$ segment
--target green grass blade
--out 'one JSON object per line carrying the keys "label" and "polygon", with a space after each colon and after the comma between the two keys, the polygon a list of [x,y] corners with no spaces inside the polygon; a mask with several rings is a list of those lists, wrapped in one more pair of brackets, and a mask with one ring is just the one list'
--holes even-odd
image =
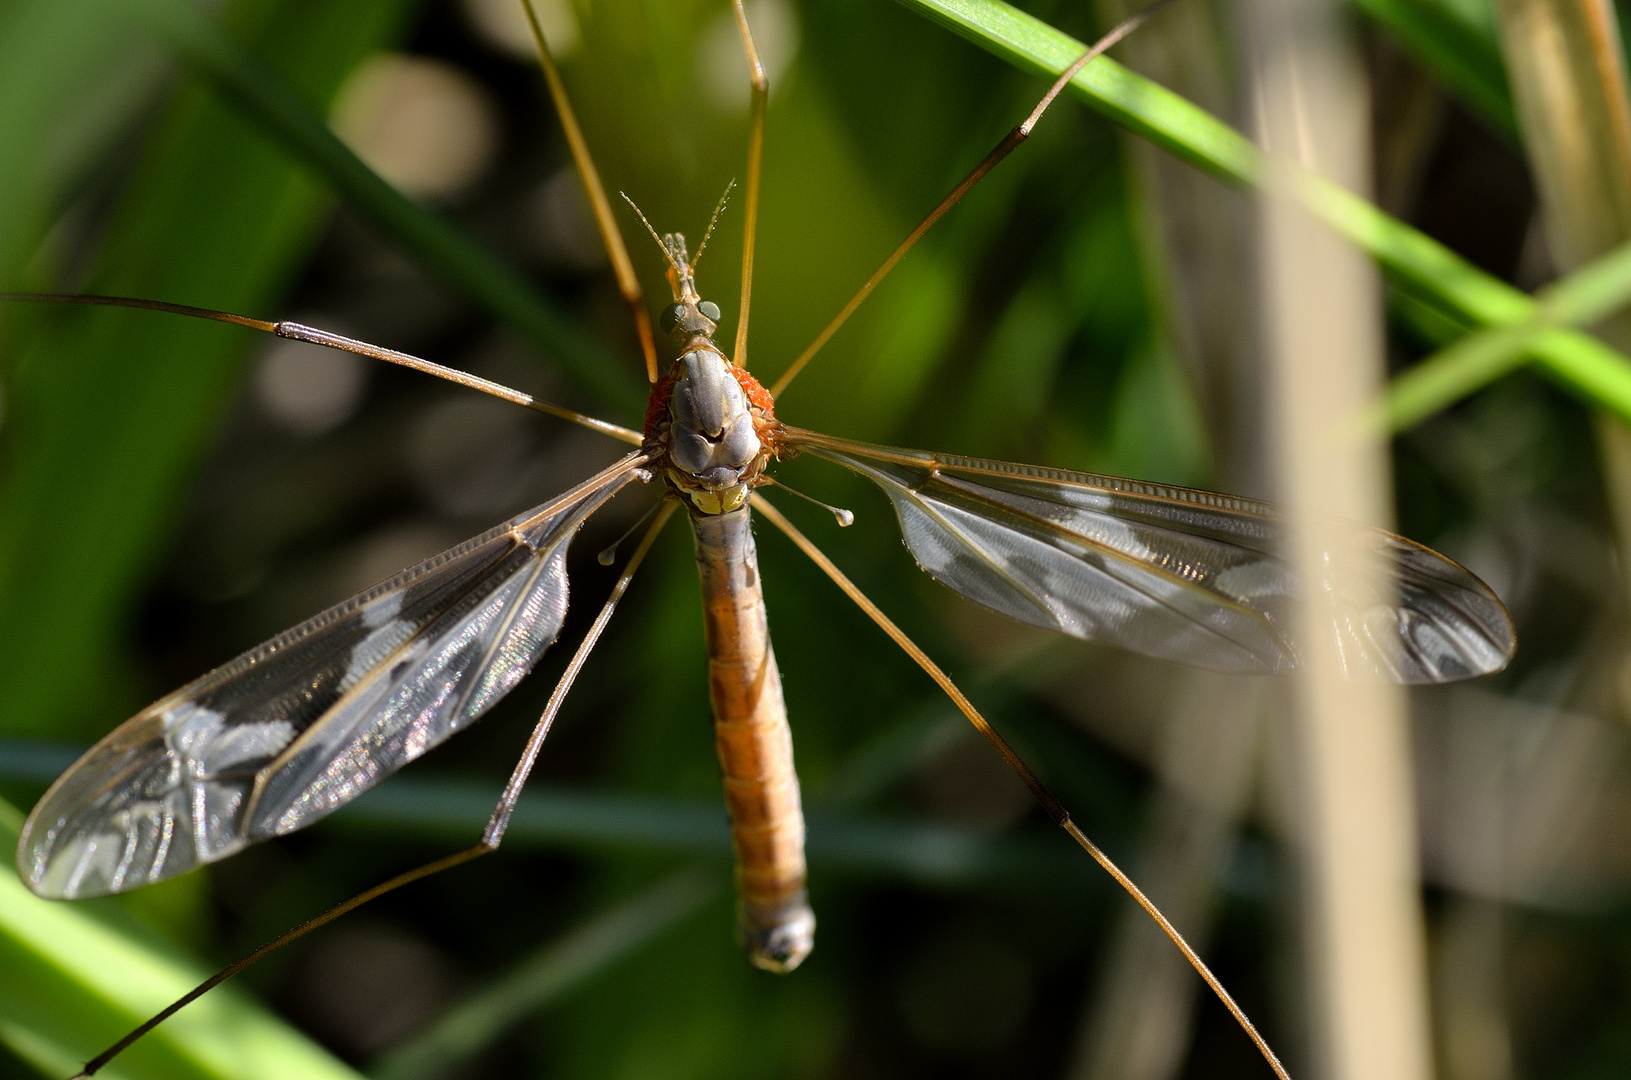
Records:
{"label": "green grass blade", "polygon": [[368,1073],[375,1080],[413,1080],[449,1074],[455,1066],[482,1052],[514,1024],[558,1001],[671,928],[724,892],[725,875],[696,866],[679,871],[577,926],[542,947],[499,978],[431,1023],[423,1032],[385,1055]]}
{"label": "green grass blade", "polygon": [[425,268],[523,333],[598,399],[599,403],[625,419],[635,414],[646,394],[629,358],[616,356],[464,230],[403,195],[364,163],[336,137],[320,116],[268,69],[244,53],[192,4],[179,0],[122,0],[130,12],[155,30],[193,66],[286,149],[303,161],[355,210],[415,257]]}
{"label": "green grass blade", "polygon": [[1384,398],[1373,406],[1362,422],[1365,429],[1374,433],[1403,431],[1524,364],[1526,348],[1535,336],[1533,323],[1527,322],[1513,326],[1501,327],[1465,337],[1395,378],[1389,385]]}
{"label": "green grass blade", "polygon": [[[1423,233],[1389,215],[1366,200],[1319,177],[1304,175],[1291,187],[1316,216],[1374,258],[1391,279],[1433,306],[1474,326],[1498,326],[1533,318],[1535,300],[1475,267]],[[1261,185],[1266,178],[1262,156],[1246,137],[1185,99],[1127,70],[1107,57],[1099,57],[1075,78],[1068,91],[1116,122],[1218,178],[1238,185]],[[999,0],[900,0],[904,5],[949,28],[1025,71],[1054,77],[1086,50],[1084,44]],[[1561,330],[1533,339],[1528,355],[1547,376],[1591,404],[1631,422],[1631,360],[1579,331]]]}
{"label": "green grass blade", "polygon": [[[1412,426],[1521,365],[1531,350],[1545,347],[1544,339],[1555,337],[1560,326],[1589,326],[1631,303],[1631,245],[1625,245],[1540,292],[1533,318],[1466,336],[1397,377],[1366,422],[1372,429],[1398,431]],[[1603,345],[1595,362],[1611,376],[1618,371],[1613,352]],[[1569,349],[1565,343],[1563,355],[1575,355],[1583,350]]]}
{"label": "green grass blade", "polygon": [[[1245,137],[1174,92],[1136,74],[1104,55],[1080,72],[1067,91],[1122,126],[1222,180],[1234,184],[1255,182],[1262,163],[1256,147]],[[1084,44],[1028,14],[998,0],[899,0],[904,6],[948,28],[1022,70],[1052,80],[1086,51]]]}
{"label": "green grass blade", "polygon": [[[121,924],[114,902],[71,903],[42,900],[30,894],[18,879],[8,858],[0,868],[0,972],[0,1040],[47,1075],[65,1076],[203,980],[210,973]],[[118,1058],[101,1076],[148,1080],[353,1080],[358,1074],[261,1007],[228,989],[218,989],[181,1011]],[[22,815],[8,804],[0,803],[0,850],[11,851],[16,845]]]}
{"label": "green grass blade", "polygon": [[1631,302],[1631,244],[1625,244],[1540,291],[1537,296],[1541,304],[1540,317],[1572,325],[1588,325],[1605,318]]}

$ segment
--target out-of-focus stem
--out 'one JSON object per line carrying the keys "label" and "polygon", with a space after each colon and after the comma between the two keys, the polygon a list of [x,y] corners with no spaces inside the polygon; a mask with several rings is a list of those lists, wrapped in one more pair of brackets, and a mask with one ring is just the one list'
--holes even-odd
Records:
{"label": "out-of-focus stem", "polygon": [[1382,445],[1343,422],[1374,395],[1382,382],[1380,308],[1375,271],[1359,252],[1324,226],[1293,197],[1294,172],[1301,167],[1357,192],[1369,184],[1369,126],[1365,79],[1344,33],[1343,10],[1334,0],[1252,0],[1248,6],[1260,137],[1269,159],[1261,216],[1263,327],[1269,365],[1278,495],[1288,508],[1288,554],[1302,585],[1292,619],[1304,654],[1293,690],[1292,765],[1303,872],[1301,884],[1312,1059],[1308,1072],[1325,1080],[1425,1080],[1431,1073],[1423,933],[1404,697],[1397,687],[1347,679],[1330,627],[1323,554],[1355,543],[1352,521],[1385,524],[1388,486]]}
{"label": "out-of-focus stem", "polygon": [[[1631,239],[1631,109],[1615,11],[1609,0],[1500,0],[1498,7],[1505,53],[1527,156],[1537,184],[1547,237],[1555,263],[1567,273]],[[1622,424],[1602,415],[1597,425],[1609,501],[1615,518],[1622,567],[1631,566],[1631,433]],[[1620,312],[1595,328],[1608,343],[1622,350],[1631,344],[1631,313]]]}

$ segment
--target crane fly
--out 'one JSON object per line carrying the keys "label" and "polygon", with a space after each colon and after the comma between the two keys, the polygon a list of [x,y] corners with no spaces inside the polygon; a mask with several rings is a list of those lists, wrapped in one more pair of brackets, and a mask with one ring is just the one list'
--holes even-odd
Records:
{"label": "crane fly", "polygon": [[[807,454],[857,472],[884,491],[919,567],[957,593],[1021,622],[1221,672],[1273,675],[1299,667],[1305,650],[1288,619],[1298,584],[1281,555],[1283,520],[1271,505],[1194,489],[947,454],[891,448],[801,429],[777,416],[778,395],[921,234],[1023,140],[1066,82],[1151,13],[1132,18],[1082,55],[1034,109],[919,225],[771,389],[748,373],[746,351],[767,85],[740,0],[733,6],[754,77],[746,193],[741,305],[733,353],[714,340],[723,313],[697,289],[696,262],[680,233],[659,233],[635,210],[662,252],[673,300],[657,317],[677,359],[660,366],[651,321],[607,200],[530,7],[544,73],[640,336],[651,387],[642,431],[603,422],[436,363],[310,327],[143,299],[11,294],[7,298],[148,308],[231,323],[399,364],[589,427],[634,446],[625,457],[565,493],[339,603],[159,700],[103,738],[53,784],[27,818],[16,854],[23,881],[41,897],[73,899],[124,892],[229,856],[250,844],[307,827],[481,717],[531,670],[562,629],[568,606],[567,549],[583,523],[633,483],[661,485],[662,503],[556,687],[478,845],[365,892],[231,966],[88,1064],[87,1076],[173,1011],[265,953],[381,893],[497,848],[516,800],[564,698],[661,528],[683,507],[692,531],[702,591],[710,695],[737,868],[739,924],[750,961],[777,973],[794,970],[813,948],[816,922],[807,899],[803,820],[791,738],[759,577],[751,516],[757,511],[796,544],[949,694],[1060,825],[1151,913],[1247,1031],[1278,1075],[1286,1075],[1265,1042],[1182,937],[1090,840],[950,679],[760,493],[774,461]],[[1432,549],[1373,529],[1327,559],[1327,575],[1315,585],[1332,599],[1331,633],[1347,676],[1420,684],[1452,681],[1501,670],[1515,649],[1512,625],[1498,597],[1472,574]]]}

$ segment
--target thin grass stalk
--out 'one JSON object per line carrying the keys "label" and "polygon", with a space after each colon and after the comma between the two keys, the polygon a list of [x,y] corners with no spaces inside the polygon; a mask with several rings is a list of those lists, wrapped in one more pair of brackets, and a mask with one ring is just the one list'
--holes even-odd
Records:
{"label": "thin grass stalk", "polygon": [[1624,245],[1539,292],[1533,318],[1466,335],[1392,380],[1385,397],[1366,413],[1362,423],[1375,430],[1403,431],[1521,366],[1536,342],[1560,328],[1589,326],[1612,318],[1631,301],[1631,244]]}
{"label": "thin grass stalk", "polygon": [[[1497,6],[1528,159],[1536,181],[1552,256],[1562,270],[1576,270],[1631,240],[1631,107],[1615,9],[1607,0],[1502,0]],[[1631,436],[1623,422],[1600,417],[1598,432],[1608,498],[1615,520],[1623,567],[1631,553]],[[1631,313],[1620,312],[1601,321],[1596,332],[1614,348],[1631,348]]]}
{"label": "thin grass stalk", "polygon": [[[1550,253],[1558,267],[1572,276],[1552,289],[1553,295],[1568,290],[1590,297],[1592,281],[1610,282],[1631,238],[1631,105],[1615,9],[1607,0],[1501,0],[1496,6],[1526,153],[1536,184]],[[1440,994],[1446,1018],[1445,1058],[1450,1080],[1511,1070],[1511,1038],[1500,985],[1508,948],[1505,912],[1484,899],[1460,898],[1446,913],[1451,944],[1459,945],[1459,962],[1444,973]],[[1631,555],[1631,435],[1623,417],[1599,411],[1596,426],[1607,499],[1614,520],[1623,588],[1631,584],[1624,573]],[[1631,347],[1631,313],[1620,309],[1611,315],[1581,304],[1582,322],[1598,316],[1597,334],[1613,348]],[[1586,671],[1583,678],[1617,681],[1622,664],[1611,660]],[[1468,984],[1469,969],[1488,985]]]}

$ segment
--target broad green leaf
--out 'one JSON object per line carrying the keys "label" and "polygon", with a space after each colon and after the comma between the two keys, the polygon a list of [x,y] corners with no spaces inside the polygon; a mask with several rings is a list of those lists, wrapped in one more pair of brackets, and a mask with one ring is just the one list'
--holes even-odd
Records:
{"label": "broad green leaf", "polygon": [[[156,50],[130,49],[128,28],[96,0],[11,0],[0,4],[0,128],[0,288],[25,287],[23,275],[49,225],[66,188],[79,180],[88,160],[104,149],[132,109],[141,107],[151,95],[155,75],[161,71]],[[87,86],[106,92],[86,94]]]}
{"label": "broad green leaf", "polygon": [[[72,903],[37,899],[20,883],[8,857],[0,872],[0,1041],[48,1075],[66,1076],[139,1024],[199,984],[210,972],[156,942],[123,917],[116,902]],[[262,1008],[228,988],[219,988],[188,1006],[134,1045],[99,1075],[114,1080],[356,1080],[355,1072]],[[22,814],[0,801],[0,849],[9,853],[16,845]]]}
{"label": "broad green leaf", "polygon": [[[101,310],[53,312],[30,322],[34,331],[17,342],[0,445],[0,646],[9,676],[0,686],[0,725],[8,732],[88,738],[144,695],[120,685],[116,627],[134,601],[134,590],[170,534],[182,484],[200,458],[236,380],[251,337],[240,331],[143,313]],[[178,93],[113,215],[87,291],[144,295],[240,312],[273,308],[315,241],[328,201],[322,189],[210,91],[187,86]],[[359,59],[395,38],[411,5],[405,0],[366,0],[341,6],[310,0],[256,0],[234,7],[235,24],[302,95],[324,103]]]}

